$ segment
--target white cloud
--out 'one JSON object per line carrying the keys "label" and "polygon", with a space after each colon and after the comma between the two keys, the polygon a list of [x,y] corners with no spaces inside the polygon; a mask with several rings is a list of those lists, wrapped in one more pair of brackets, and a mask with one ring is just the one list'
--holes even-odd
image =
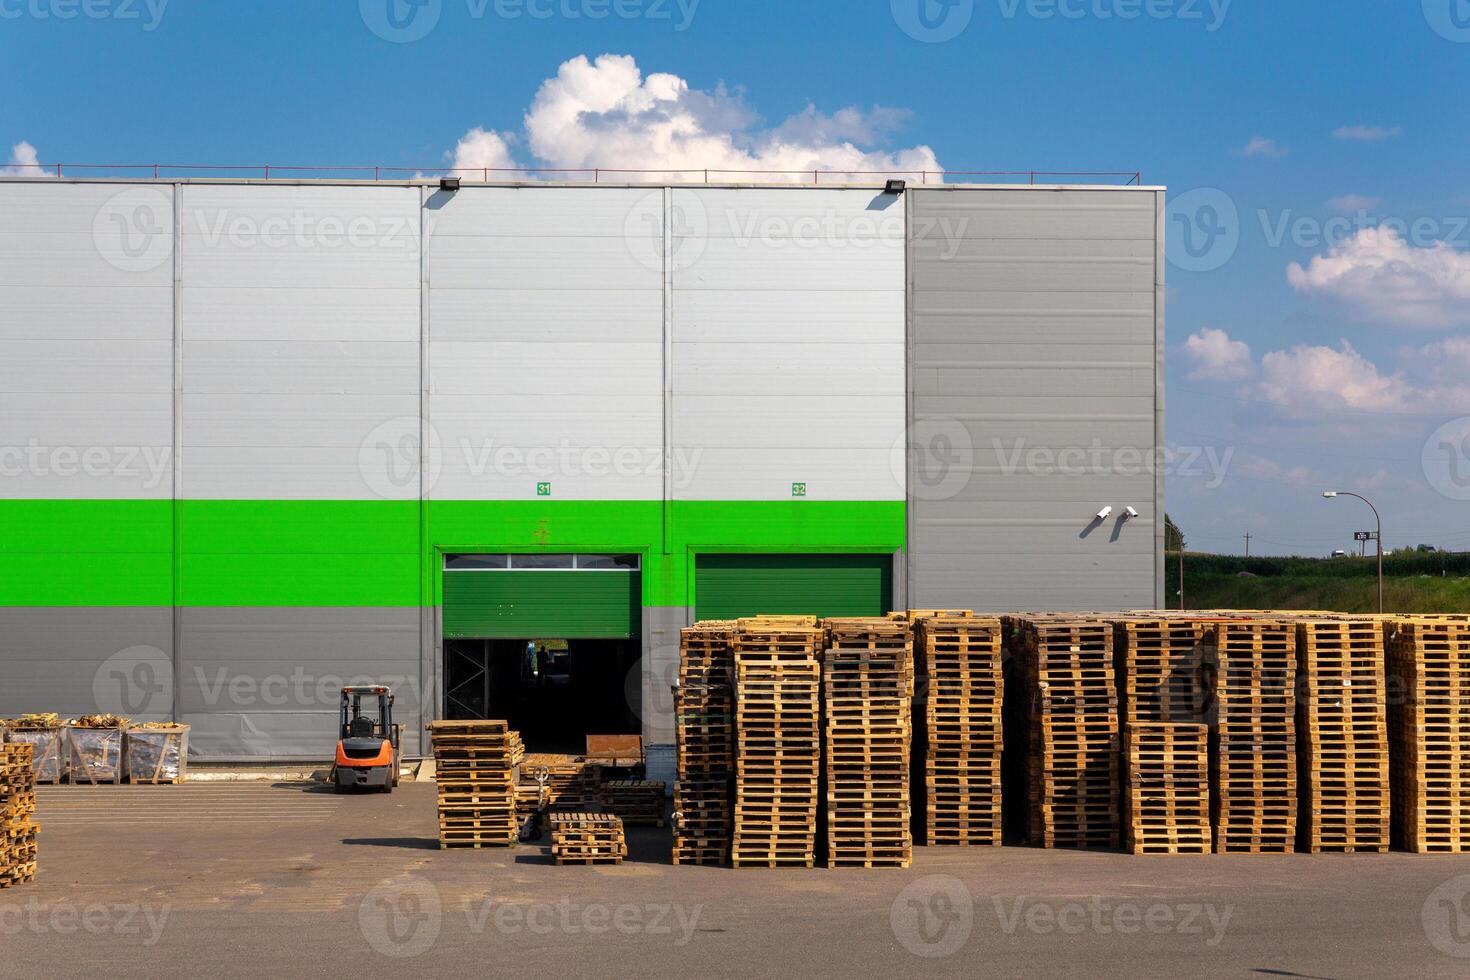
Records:
{"label": "white cloud", "polygon": [[1442,328],[1470,325],[1470,254],[1441,241],[1420,249],[1406,243],[1395,229],[1385,226],[1375,229],[1366,229],[1322,256],[1314,257],[1306,268],[1294,262],[1288,268],[1288,282],[1301,293],[1321,296],[1341,303],[1360,319],[1381,321],[1401,327]]}
{"label": "white cloud", "polygon": [[1341,213],[1348,213],[1373,210],[1379,206],[1383,201],[1379,198],[1355,194],[1348,194],[1343,196],[1331,199],[1326,202],[1328,208]]}
{"label": "white cloud", "polygon": [[1256,136],[1239,151],[1248,158],[1257,157],[1266,157],[1272,159],[1278,159],[1285,156],[1289,151],[1279,145],[1276,140],[1260,136]]}
{"label": "white cloud", "polygon": [[476,127],[466,133],[459,141],[455,148],[452,166],[457,170],[466,169],[477,169],[502,170],[515,169],[517,165],[508,145],[513,139],[496,132]]}
{"label": "white cloud", "polygon": [[1184,345],[1185,354],[1195,362],[1195,368],[1188,376],[1191,380],[1224,381],[1240,380],[1250,376],[1255,372],[1249,346],[1244,342],[1232,340],[1224,330],[1206,328],[1188,338]]}
{"label": "white cloud", "polygon": [[0,168],[0,176],[47,176],[46,171],[39,165],[36,148],[28,142],[23,140],[12,147],[9,163]]}
{"label": "white cloud", "polygon": [[[693,89],[685,79],[666,73],[643,74],[632,56],[605,54],[591,60],[582,55],[567,61],[541,86],[524,118],[525,145],[545,167],[568,169],[617,169],[657,171],[669,179],[702,180],[704,169],[742,171],[749,179],[802,181],[815,169],[836,178],[867,172],[943,171],[932,150],[924,145],[890,151],[872,149],[908,118],[905,110],[877,107],[865,111],[851,107],[826,115],[810,105],[773,128],[760,128],[758,116],[733,92],[721,85],[709,90]],[[510,139],[505,134],[477,129],[465,134],[454,159],[510,159]],[[678,170],[702,172],[680,176],[669,172]],[[752,171],[785,171],[759,175]],[[466,166],[492,166],[476,162]]]}
{"label": "white cloud", "polygon": [[1353,125],[1340,127],[1334,131],[1333,135],[1336,139],[1365,142],[1377,142],[1395,138],[1402,134],[1402,127],[1387,127],[1368,125]]}
{"label": "white cloud", "polygon": [[1382,376],[1374,364],[1365,359],[1344,339],[1340,349],[1300,345],[1287,350],[1267,353],[1262,360],[1262,378],[1251,390],[1259,399],[1292,412],[1325,413],[1345,409],[1364,411],[1401,412],[1414,400],[1412,387],[1401,374]]}

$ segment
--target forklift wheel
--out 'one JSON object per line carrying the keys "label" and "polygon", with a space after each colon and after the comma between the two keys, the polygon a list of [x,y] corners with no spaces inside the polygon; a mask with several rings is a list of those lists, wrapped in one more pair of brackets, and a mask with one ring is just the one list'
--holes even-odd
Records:
{"label": "forklift wheel", "polygon": [[347,792],[347,788],[338,782],[337,784],[334,784],[334,789],[337,794],[343,794]]}
{"label": "forklift wheel", "polygon": [[396,781],[390,778],[383,786],[383,792],[391,794],[393,791]]}

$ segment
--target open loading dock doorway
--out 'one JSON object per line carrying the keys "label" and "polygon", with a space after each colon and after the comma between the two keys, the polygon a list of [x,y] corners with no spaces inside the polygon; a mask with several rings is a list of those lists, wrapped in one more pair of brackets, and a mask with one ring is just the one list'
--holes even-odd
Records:
{"label": "open loading dock doorway", "polygon": [[444,560],[444,717],[453,719],[500,718],[522,733],[529,751],[581,754],[587,734],[639,734],[641,730],[641,576],[637,555],[577,554],[478,555],[454,554]]}

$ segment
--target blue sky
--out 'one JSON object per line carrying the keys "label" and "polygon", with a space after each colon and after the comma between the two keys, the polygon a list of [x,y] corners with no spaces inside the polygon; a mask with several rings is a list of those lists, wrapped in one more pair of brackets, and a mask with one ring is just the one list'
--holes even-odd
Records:
{"label": "blue sky", "polygon": [[[384,1],[0,0],[0,52],[9,80],[0,99],[0,152],[25,140],[40,161],[434,165],[463,161],[647,166],[649,134],[610,112],[594,132],[555,122],[579,85],[604,88],[641,71],[639,94],[657,90],[648,75],[669,72],[688,85],[677,98],[702,137],[692,151],[723,159],[851,161],[910,163],[930,153],[946,169],[1141,170],[1147,183],[1167,184],[1177,205],[1169,235],[1201,245],[1206,224],[1222,228],[1214,247],[1169,267],[1168,442],[1230,460],[1222,483],[1207,463],[1169,476],[1169,509],[1199,549],[1237,551],[1250,530],[1254,551],[1315,554],[1346,546],[1367,517],[1354,501],[1321,501],[1324,486],[1360,489],[1382,504],[1389,547],[1424,542],[1470,550],[1470,98],[1470,0],[857,0],[847,3],[681,0],[413,0],[394,0],[416,41],[385,41]],[[593,60],[545,95],[534,127],[524,121],[546,83],[577,55]]]}

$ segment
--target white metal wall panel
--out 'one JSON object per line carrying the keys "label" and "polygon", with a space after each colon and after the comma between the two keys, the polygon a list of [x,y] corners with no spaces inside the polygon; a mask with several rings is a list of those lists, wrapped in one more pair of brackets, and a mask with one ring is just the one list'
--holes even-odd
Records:
{"label": "white metal wall panel", "polygon": [[458,194],[433,194],[429,210],[430,428],[438,448],[431,494],[440,499],[531,499],[545,481],[556,499],[659,500],[663,492],[663,314],[662,251],[662,191],[609,188],[464,188]]}
{"label": "white metal wall panel", "polygon": [[172,495],[173,440],[172,197],[170,188],[0,182],[0,386],[0,496],[7,498],[98,498],[165,499]]}
{"label": "white metal wall panel", "polygon": [[676,189],[672,193],[672,448],[680,467],[672,488],[676,499],[790,500],[793,483],[804,483],[811,499],[903,500],[905,474],[890,458],[904,431],[904,200],[870,190]]}
{"label": "white metal wall panel", "polygon": [[417,431],[420,378],[420,295],[419,191],[404,187],[226,186],[185,185],[180,205],[183,449],[182,493],[193,499],[416,499],[417,481],[373,480],[363,454]]}
{"label": "white metal wall panel", "polygon": [[[909,604],[926,607],[1097,609],[1150,606],[1156,601],[1156,530],[1162,518],[1155,453],[1160,392],[1157,361],[1161,316],[1157,303],[1159,241],[1155,190],[1021,190],[911,191],[910,277],[912,436],[910,442]],[[1138,519],[1121,521],[1127,506],[1138,509]],[[1094,518],[1105,505],[1113,510],[1106,522]]]}

